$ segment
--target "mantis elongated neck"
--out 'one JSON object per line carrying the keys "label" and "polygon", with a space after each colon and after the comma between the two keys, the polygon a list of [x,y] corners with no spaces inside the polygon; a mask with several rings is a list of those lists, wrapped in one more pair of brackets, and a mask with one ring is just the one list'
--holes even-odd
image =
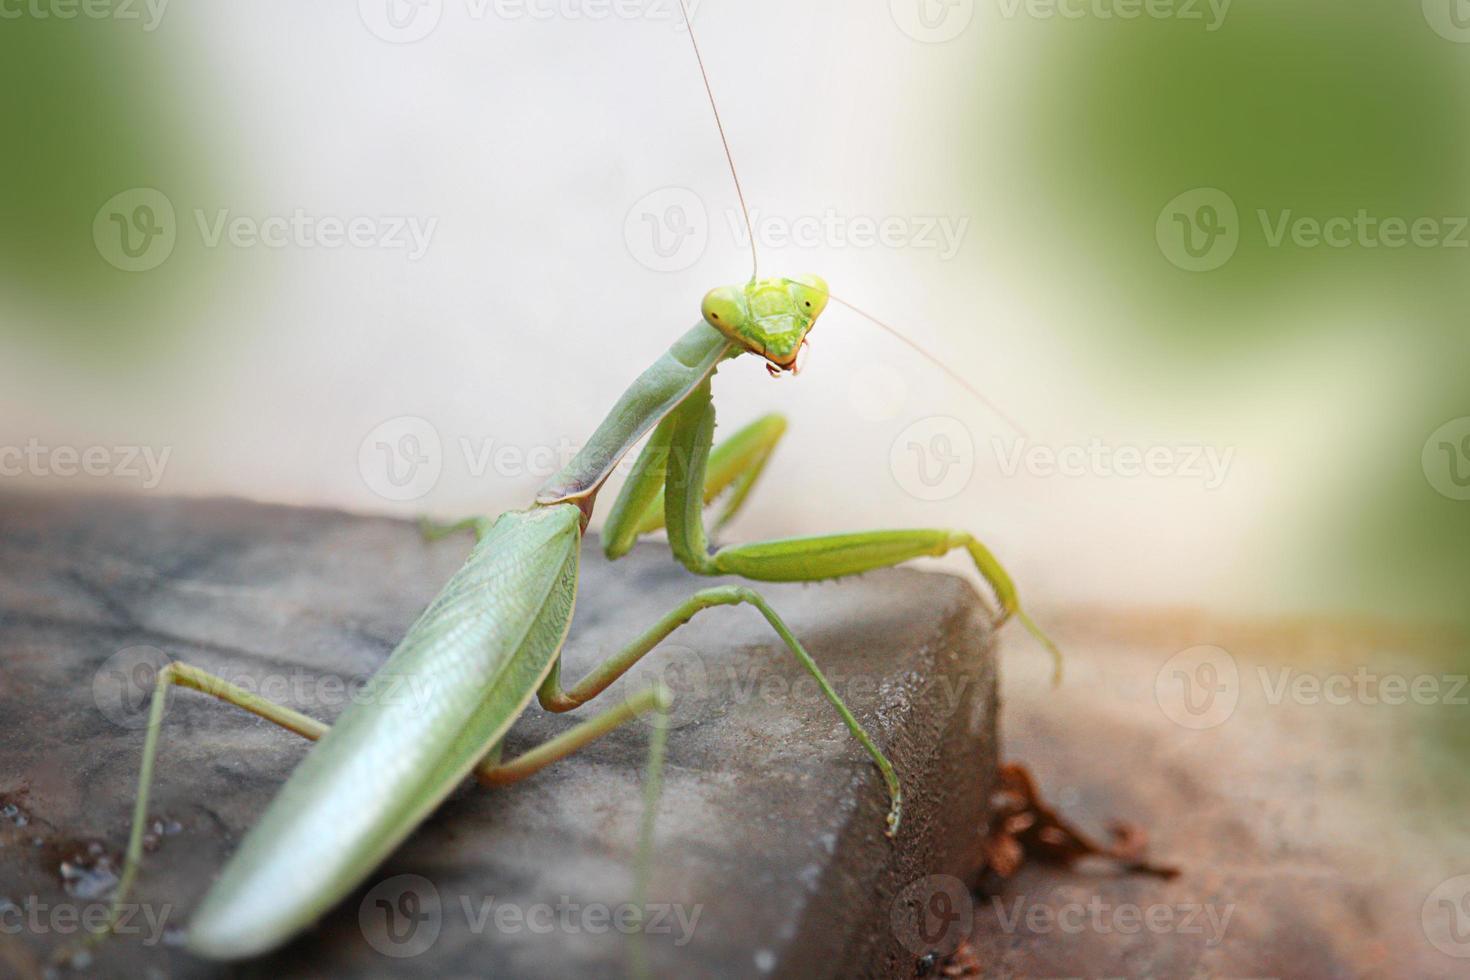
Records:
{"label": "mantis elongated neck", "polygon": [[669,349],[630,385],[581,450],[539,490],[534,503],[539,506],[573,502],[582,510],[584,529],[591,516],[597,494],[617,464],[659,422],[714,373],[720,362],[739,353],[741,349],[703,320],[678,339]]}

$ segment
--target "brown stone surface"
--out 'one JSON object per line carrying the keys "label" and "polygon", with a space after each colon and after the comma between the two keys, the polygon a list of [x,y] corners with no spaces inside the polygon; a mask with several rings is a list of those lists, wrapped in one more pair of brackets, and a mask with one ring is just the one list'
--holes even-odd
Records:
{"label": "brown stone surface", "polygon": [[[903,885],[935,870],[963,874],[978,860],[983,802],[994,771],[995,676],[986,611],[962,580],[897,570],[839,583],[763,588],[894,761],[908,789],[906,821],[897,843],[882,837],[886,797],[876,771],[759,616],[749,609],[713,610],[679,633],[607,697],[645,685],[660,669],[678,692],[651,900],[700,912],[683,945],[664,933],[651,938],[658,976],[846,977],[866,972],[910,975],[914,958],[889,920]],[[124,842],[142,740],[143,698],[122,699],[137,677],[114,671],[120,651],[153,647],[325,719],[337,714],[349,693],[337,680],[359,681],[376,667],[469,548],[465,537],[428,545],[404,522],[224,501],[46,501],[10,498],[0,502],[0,921],[22,926],[0,932],[0,976],[30,974],[69,937],[67,914],[86,914]],[[121,936],[100,949],[83,975],[114,977],[602,977],[622,972],[624,943],[589,903],[615,908],[629,899],[647,729],[635,723],[523,784],[493,792],[466,787],[401,848],[361,891],[295,944],[264,960],[224,970],[178,948],[179,931],[215,873],[306,749],[305,743],[251,716],[188,691],[171,699],[152,808],[160,832],[134,897],[170,928]],[[567,663],[575,677],[701,585],[651,545],[613,566],[589,549]],[[405,887],[439,903],[437,939],[414,931],[398,959],[383,955],[385,907],[400,909]],[[531,709],[509,739],[513,754],[574,722]]]}
{"label": "brown stone surface", "polygon": [[[972,945],[987,977],[1464,977],[1470,974],[1470,881],[1470,863],[1464,737],[1470,716],[1463,638],[1359,623],[1308,621],[1244,623],[1199,615],[1145,616],[1090,609],[1072,613],[1058,631],[1070,658],[1064,689],[1050,692],[1038,665],[1026,657],[1006,658],[1003,758],[1029,765],[1047,798],[1086,830],[1103,839],[1108,820],[1125,820],[1148,828],[1152,857],[1183,869],[1177,880],[1115,875],[1104,868],[1075,872],[1032,866],[974,899]],[[1186,702],[1180,670],[1192,685]]]}

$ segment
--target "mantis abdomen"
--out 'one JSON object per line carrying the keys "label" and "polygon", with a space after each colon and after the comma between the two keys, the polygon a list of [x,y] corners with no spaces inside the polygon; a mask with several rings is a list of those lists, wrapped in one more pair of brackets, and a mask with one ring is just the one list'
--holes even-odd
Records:
{"label": "mantis abdomen", "polygon": [[503,514],[406,635],[383,667],[308,754],[237,851],[191,922],[189,946],[202,955],[231,959],[253,955],[276,946],[345,897],[461,782],[514,722],[549,671],[570,626],[577,584],[581,514],[575,506],[562,505]]}

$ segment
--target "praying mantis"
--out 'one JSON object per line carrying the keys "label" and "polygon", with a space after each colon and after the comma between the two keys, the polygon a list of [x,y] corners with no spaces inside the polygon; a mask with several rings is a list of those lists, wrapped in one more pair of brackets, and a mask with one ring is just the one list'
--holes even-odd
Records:
{"label": "praying mantis", "polygon": [[[209,693],[316,743],[248,834],[190,919],[186,943],[191,952],[216,960],[241,960],[278,948],[346,897],[465,779],[496,787],[526,778],[635,717],[667,713],[672,694],[658,683],[516,758],[502,758],[501,740],[534,698],[548,712],[571,712],[596,698],[667,637],[707,609],[743,605],[756,610],[807,672],[881,775],[889,797],[886,833],[901,832],[903,796],[899,775],[774,608],[748,584],[723,584],[699,590],[577,681],[563,683],[560,654],[574,616],[581,545],[602,488],[623,459],[644,444],[602,527],[602,546],[609,560],[625,556],[640,537],[663,529],[672,557],[696,576],[735,576],[749,582],[802,582],[842,578],[928,556],[964,551],[998,598],[1002,620],[1015,616],[1055,655],[1060,654],[1022,609],[1013,581],[990,551],[966,530],[948,529],[877,530],[711,547],[705,508],[725,496],[721,525],[744,506],[787,426],[783,417],[767,414],[716,445],[712,381],[719,367],[746,354],[762,359],[773,377],[797,373],[813,326],[836,298],[819,275],[760,278],[757,265],[746,283],[713,289],[702,299],[701,318],[635,379],[570,463],[545,483],[527,508],[430,531],[472,530],[477,540],[464,564],[430,603],[364,690],[331,726],[178,662],[159,671],[150,705],[132,827],[113,910],[122,908],[140,870],[149,799],[168,691],[176,686]],[[653,725],[640,856],[642,876],[652,842],[666,725]],[[690,36],[733,175],[736,169],[692,29]],[[409,699],[389,695],[406,687],[417,695]]]}

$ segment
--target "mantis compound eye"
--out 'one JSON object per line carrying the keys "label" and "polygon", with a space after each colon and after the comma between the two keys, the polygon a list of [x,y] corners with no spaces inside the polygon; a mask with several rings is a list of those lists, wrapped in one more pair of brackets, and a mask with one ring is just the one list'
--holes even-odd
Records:
{"label": "mantis compound eye", "polygon": [[787,281],[787,288],[799,312],[810,319],[815,319],[826,309],[830,293],[828,285],[821,277],[811,274],[793,277]]}
{"label": "mantis compound eye", "polygon": [[707,293],[702,303],[701,311],[704,318],[710,325],[728,334],[742,325],[749,318],[744,292],[729,286],[714,289]]}

